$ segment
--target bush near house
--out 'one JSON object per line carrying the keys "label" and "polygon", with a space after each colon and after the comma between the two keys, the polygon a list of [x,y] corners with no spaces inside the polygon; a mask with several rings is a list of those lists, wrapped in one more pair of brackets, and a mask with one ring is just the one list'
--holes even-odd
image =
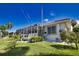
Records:
{"label": "bush near house", "polygon": [[30,38],[29,42],[33,42],[31,43],[35,42],[39,42],[43,41],[44,38],[40,36],[34,36]]}

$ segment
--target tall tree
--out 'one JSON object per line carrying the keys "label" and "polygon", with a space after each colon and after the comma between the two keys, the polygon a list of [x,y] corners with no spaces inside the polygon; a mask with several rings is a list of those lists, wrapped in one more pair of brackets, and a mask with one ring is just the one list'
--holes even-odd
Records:
{"label": "tall tree", "polygon": [[[0,25],[0,30],[2,34],[1,36],[5,36],[4,35],[6,31],[7,30],[12,28],[13,26],[11,22],[8,23],[4,25]],[[4,34],[3,35],[3,33],[4,33]]]}
{"label": "tall tree", "polygon": [[0,25],[0,37],[1,37],[5,36],[3,34],[6,29],[4,25]]}
{"label": "tall tree", "polygon": [[10,22],[5,25],[6,29],[7,31],[7,29],[11,29],[13,26],[14,25]]}
{"label": "tall tree", "polygon": [[77,51],[78,50],[78,46],[79,38],[79,34],[71,31],[66,31],[68,32],[61,32],[61,40],[66,42],[67,43],[74,43],[76,47]]}
{"label": "tall tree", "polygon": [[73,28],[77,23],[75,20],[71,20],[71,24]]}

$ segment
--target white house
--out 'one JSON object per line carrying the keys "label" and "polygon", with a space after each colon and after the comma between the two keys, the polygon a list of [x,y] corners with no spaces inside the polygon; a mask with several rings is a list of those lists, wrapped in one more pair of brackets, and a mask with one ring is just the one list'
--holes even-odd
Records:
{"label": "white house", "polygon": [[57,42],[61,42],[60,31],[66,30],[67,31],[72,31],[71,20],[69,19],[60,19],[62,20],[52,21],[54,22],[49,22],[41,24],[35,24],[26,28],[20,29],[15,32],[17,32],[21,34],[22,40],[23,38],[27,40],[29,37],[34,36],[41,36],[45,37],[45,41],[53,42],[51,41]]}

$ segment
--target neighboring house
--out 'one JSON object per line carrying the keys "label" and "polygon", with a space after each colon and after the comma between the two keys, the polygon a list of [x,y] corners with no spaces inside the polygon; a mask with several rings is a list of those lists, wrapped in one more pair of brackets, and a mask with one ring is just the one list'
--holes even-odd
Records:
{"label": "neighboring house", "polygon": [[64,31],[64,30],[68,31],[72,31],[71,20],[69,19],[60,19],[62,20],[52,21],[54,22],[49,22],[41,24],[35,24],[31,26],[25,27],[27,28],[20,29],[15,32],[18,34],[20,34],[22,39],[27,40],[32,36],[44,36],[45,37],[45,41],[53,42],[51,41],[56,42],[61,42],[60,31]]}

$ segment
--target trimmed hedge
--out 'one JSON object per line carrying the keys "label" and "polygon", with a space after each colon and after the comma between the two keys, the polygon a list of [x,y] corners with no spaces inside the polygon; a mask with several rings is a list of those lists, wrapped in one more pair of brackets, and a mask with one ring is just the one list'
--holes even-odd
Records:
{"label": "trimmed hedge", "polygon": [[30,38],[29,42],[39,42],[43,41],[44,38],[40,36],[34,36]]}

